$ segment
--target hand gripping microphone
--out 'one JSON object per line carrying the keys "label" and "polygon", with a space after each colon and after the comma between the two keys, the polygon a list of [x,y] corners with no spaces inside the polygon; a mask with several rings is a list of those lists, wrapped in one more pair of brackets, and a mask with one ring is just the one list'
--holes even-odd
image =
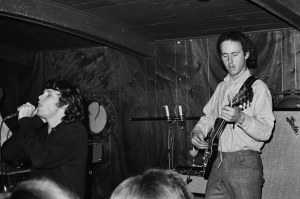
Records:
{"label": "hand gripping microphone", "polygon": [[[21,107],[18,107],[17,112],[16,112],[5,117],[3,120],[4,121],[8,119],[12,118],[19,115],[19,108]],[[32,112],[31,113],[30,117],[33,117],[37,112],[37,108],[34,108],[36,109]],[[24,105],[29,106],[33,106],[28,102]]]}
{"label": "hand gripping microphone", "polygon": [[17,112],[12,114],[11,114],[7,116],[2,120],[5,121],[8,119],[12,118],[16,116],[18,116],[19,112]]}

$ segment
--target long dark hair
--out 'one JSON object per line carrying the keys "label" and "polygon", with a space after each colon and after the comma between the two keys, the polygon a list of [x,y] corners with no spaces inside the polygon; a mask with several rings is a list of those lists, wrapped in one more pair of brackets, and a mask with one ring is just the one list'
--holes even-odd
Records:
{"label": "long dark hair", "polygon": [[76,87],[70,83],[64,80],[48,80],[46,84],[46,89],[52,89],[60,92],[59,102],[57,103],[58,107],[61,107],[65,105],[68,105],[65,111],[65,115],[62,120],[67,123],[75,121],[81,121],[84,117],[84,103],[83,98],[78,88]]}
{"label": "long dark hair", "polygon": [[221,44],[225,41],[229,41],[227,40],[233,41],[240,42],[244,53],[245,55],[248,51],[249,52],[249,56],[247,60],[246,61],[246,66],[253,69],[257,67],[257,53],[255,45],[253,43],[249,37],[242,33],[237,31],[232,31],[224,33],[218,38],[217,43],[217,52],[220,58],[221,56],[221,48],[220,50]]}

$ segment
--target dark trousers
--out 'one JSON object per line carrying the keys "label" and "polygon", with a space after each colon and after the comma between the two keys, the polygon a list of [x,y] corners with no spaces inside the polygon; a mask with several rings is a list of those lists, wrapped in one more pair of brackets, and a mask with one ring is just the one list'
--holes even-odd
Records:
{"label": "dark trousers", "polygon": [[264,182],[263,173],[263,167],[261,158],[259,153],[255,151],[249,150],[243,150],[245,151],[231,152],[222,152],[222,163],[220,153],[215,161],[210,175],[208,181],[205,195],[206,199],[261,199],[262,191],[262,187]]}

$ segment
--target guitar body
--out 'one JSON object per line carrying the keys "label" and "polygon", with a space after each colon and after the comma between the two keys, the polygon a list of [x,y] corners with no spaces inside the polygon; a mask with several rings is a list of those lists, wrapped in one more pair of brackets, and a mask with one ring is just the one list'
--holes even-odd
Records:
{"label": "guitar body", "polygon": [[203,158],[204,164],[203,162],[202,169],[203,178],[207,180],[210,174],[212,167],[213,164],[216,158],[217,158],[218,150],[219,137],[226,126],[227,122],[224,120],[220,118],[217,118],[215,122],[213,130],[209,133],[205,140],[208,142],[208,146],[209,146],[205,151]]}

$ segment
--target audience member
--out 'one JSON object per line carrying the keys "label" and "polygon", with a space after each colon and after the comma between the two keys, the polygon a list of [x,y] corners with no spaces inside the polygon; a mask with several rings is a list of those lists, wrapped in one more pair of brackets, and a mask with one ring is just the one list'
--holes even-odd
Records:
{"label": "audience member", "polygon": [[49,179],[45,178],[42,178],[38,179],[32,179],[27,181],[23,181],[10,195],[11,196],[6,199],[79,199],[79,197],[74,193],[73,193]]}
{"label": "audience member", "polygon": [[159,169],[148,169],[143,174],[131,177],[122,182],[113,192],[110,199],[192,199],[193,197],[192,193],[188,189],[187,185],[181,176],[177,173],[175,171]]}

